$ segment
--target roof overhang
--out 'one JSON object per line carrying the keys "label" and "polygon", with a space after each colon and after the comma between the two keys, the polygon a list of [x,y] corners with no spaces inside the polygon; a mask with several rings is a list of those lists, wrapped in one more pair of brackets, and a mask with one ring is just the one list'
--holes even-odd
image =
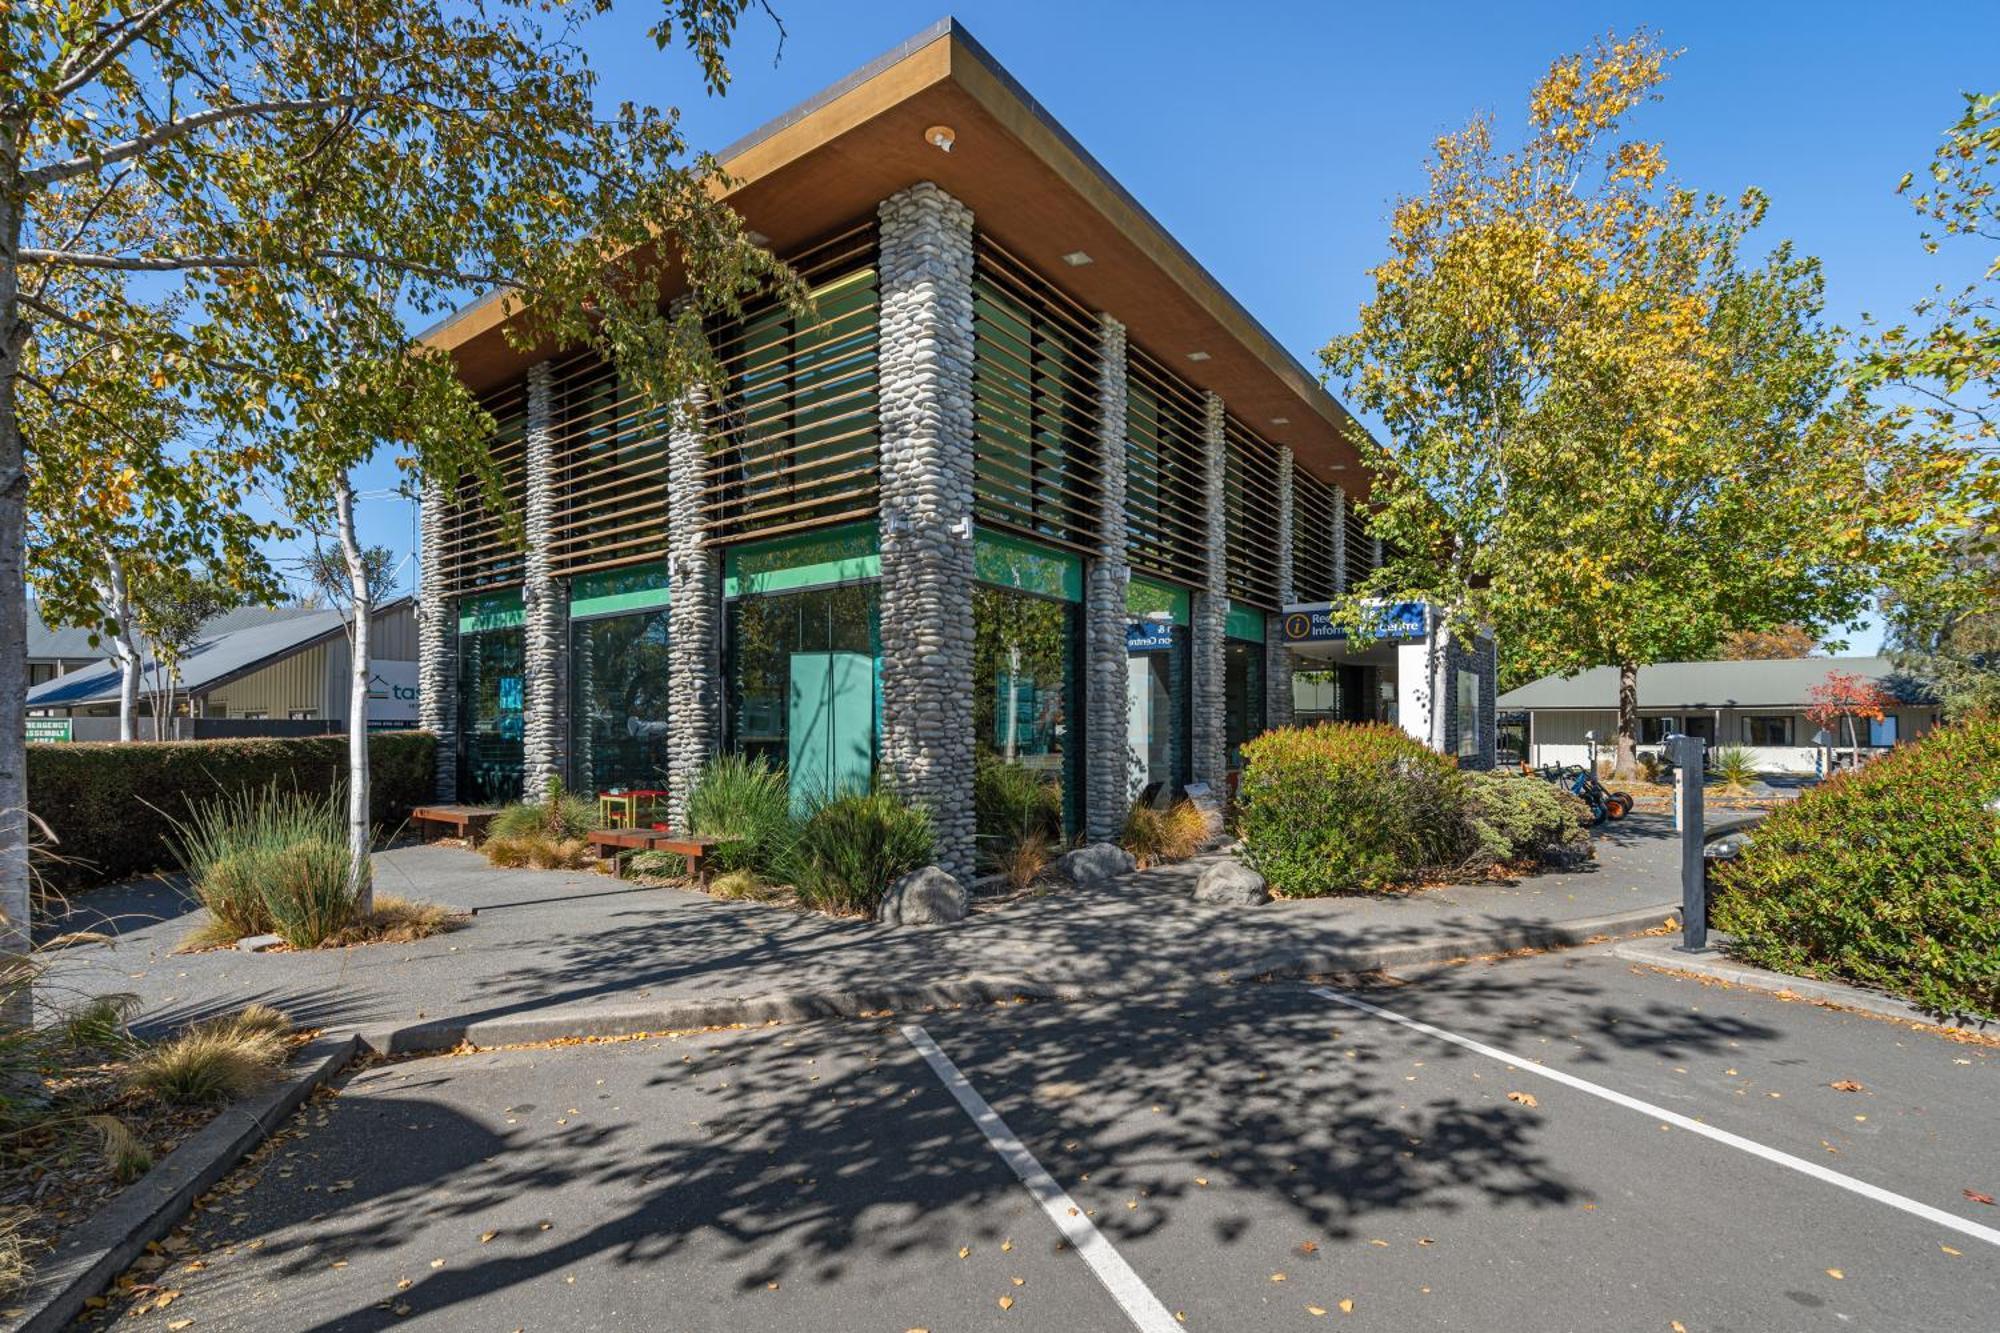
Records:
{"label": "roof overhang", "polygon": [[[1089,308],[1109,312],[1125,323],[1131,340],[1198,388],[1218,392],[1238,418],[1269,441],[1292,447],[1302,467],[1327,483],[1364,493],[1368,482],[1348,433],[1352,420],[1340,403],[954,21],[946,19],[720,153],[732,183],[723,196],[780,255],[875,209],[880,201],[920,181],[931,181],[969,206],[982,230]],[[522,352],[509,345],[503,326],[516,313],[506,299],[488,295],[425,332],[423,342],[450,353],[474,389],[496,386],[553,348]],[[925,140],[925,130],[938,124],[952,128],[956,140],[947,154]],[[1087,266],[1067,267],[1061,257],[1079,250],[1092,257]]]}

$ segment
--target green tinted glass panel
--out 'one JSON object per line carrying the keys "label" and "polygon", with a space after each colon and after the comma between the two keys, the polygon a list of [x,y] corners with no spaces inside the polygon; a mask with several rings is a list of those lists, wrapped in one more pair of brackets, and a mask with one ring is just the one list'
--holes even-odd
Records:
{"label": "green tinted glass panel", "polygon": [[669,603],[668,572],[664,563],[655,563],[631,568],[585,574],[571,580],[570,615],[574,617],[652,610],[665,607]]}
{"label": "green tinted glass panel", "polygon": [[1069,601],[1080,601],[1082,597],[1082,566],[1080,556],[1054,551],[1002,534],[979,532],[975,544],[975,575],[981,582]]}
{"label": "green tinted glass panel", "polygon": [[1191,597],[1188,590],[1133,577],[1127,587],[1127,610],[1130,615],[1142,617],[1164,612],[1171,615],[1173,624],[1185,626],[1191,622]]}
{"label": "green tinted glass panel", "polygon": [[1264,613],[1250,607],[1231,605],[1225,621],[1225,637],[1257,643],[1264,643],[1266,619]]}
{"label": "green tinted glass panel", "polygon": [[874,524],[851,524],[817,533],[731,548],[725,559],[724,595],[729,598],[873,578],[880,576],[879,540]]}
{"label": "green tinted glass panel", "polygon": [[461,635],[524,626],[525,620],[521,593],[518,587],[476,597],[464,599],[460,603],[459,630]]}

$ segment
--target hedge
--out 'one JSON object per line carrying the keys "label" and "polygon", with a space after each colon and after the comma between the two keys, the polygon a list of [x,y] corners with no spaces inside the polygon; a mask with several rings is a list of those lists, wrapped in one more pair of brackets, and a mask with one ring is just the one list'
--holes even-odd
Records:
{"label": "hedge", "polygon": [[1954,724],[1824,783],[1767,816],[1738,860],[1718,870],[1712,921],[1735,937],[1729,951],[1749,962],[1782,972],[1844,980],[1897,993],[1940,1015],[2000,1019],[2000,821],[1990,804],[2000,797],[2000,718],[1988,716]]}
{"label": "hedge", "polygon": [[[44,881],[55,889],[76,889],[173,866],[170,817],[185,818],[193,805],[215,796],[267,787],[322,794],[343,786],[347,768],[347,738],[263,738],[153,743],[29,744],[27,770],[30,809],[54,834],[59,843],[36,861]],[[393,827],[433,793],[434,737],[422,731],[377,732],[370,739],[372,817],[379,827]]]}

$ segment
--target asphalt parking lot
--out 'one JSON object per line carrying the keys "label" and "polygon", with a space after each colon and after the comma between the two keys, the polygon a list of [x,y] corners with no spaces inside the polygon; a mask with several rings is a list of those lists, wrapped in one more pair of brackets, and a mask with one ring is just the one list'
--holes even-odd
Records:
{"label": "asphalt parking lot", "polygon": [[141,1324],[205,1330],[458,1329],[1165,1329],[1395,1328],[1979,1330],[2000,1327],[2000,1211],[1978,1201],[2000,1187],[1994,1106],[2000,1106],[2000,1048],[1657,973],[1588,951],[1459,967],[1330,996],[1301,983],[1217,989],[1147,1004],[1028,1004],[420,1059],[371,1066],[315,1101],[177,1235],[139,1301],[179,1293]]}

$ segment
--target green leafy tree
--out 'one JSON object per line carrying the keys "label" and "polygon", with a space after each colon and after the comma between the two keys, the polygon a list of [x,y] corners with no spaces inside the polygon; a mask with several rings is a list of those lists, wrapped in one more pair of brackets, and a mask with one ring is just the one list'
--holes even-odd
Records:
{"label": "green leafy tree", "polygon": [[1620,668],[1618,772],[1635,770],[1640,664],[1710,656],[1726,632],[1795,623],[1817,634],[1852,619],[1865,605],[1874,572],[1928,516],[1940,468],[1844,389],[1838,332],[1824,324],[1819,266],[1780,243],[1755,263],[1745,253],[1763,218],[1764,198],[1753,189],[1732,202],[1672,185],[1661,146],[1631,136],[1628,119],[1663,86],[1671,54],[1645,33],[1558,60],[1530,95],[1528,133],[1519,147],[1502,152],[1483,119],[1436,143],[1425,191],[1396,205],[1387,258],[1355,332],[1330,342],[1322,359],[1387,426],[1387,443],[1363,453],[1373,473],[1371,526],[1388,557],[1351,595],[1345,614],[1364,628],[1366,599],[1419,597],[1440,605],[1453,632],[1490,625],[1514,674],[1570,673],[1604,663]]}
{"label": "green leafy tree", "polygon": [[[518,344],[596,346],[663,403],[704,372],[703,316],[782,275],[721,201],[718,164],[688,151],[673,113],[635,105],[601,106],[574,32],[607,6],[574,0],[506,0],[471,8],[427,0],[390,5],[354,0],[300,6],[268,0],[95,0],[15,6],[0,51],[0,645],[0,776],[0,904],[10,953],[26,945],[28,882],[23,726],[26,507],[72,453],[43,454],[21,400],[36,392],[53,401],[76,386],[42,337],[58,327],[80,336],[94,360],[189,403],[206,447],[224,477],[264,476],[295,520],[335,525],[353,467],[385,443],[419,476],[493,475],[483,443],[494,427],[440,357],[414,346],[404,321],[450,310],[468,288],[488,288],[520,319],[508,332]],[[727,87],[727,43],[750,0],[666,0],[653,38],[692,50],[708,92]],[[670,270],[696,297],[669,318],[661,306]],[[111,400],[96,418],[114,430],[133,410]],[[171,452],[159,448],[137,476],[149,484]]]}

